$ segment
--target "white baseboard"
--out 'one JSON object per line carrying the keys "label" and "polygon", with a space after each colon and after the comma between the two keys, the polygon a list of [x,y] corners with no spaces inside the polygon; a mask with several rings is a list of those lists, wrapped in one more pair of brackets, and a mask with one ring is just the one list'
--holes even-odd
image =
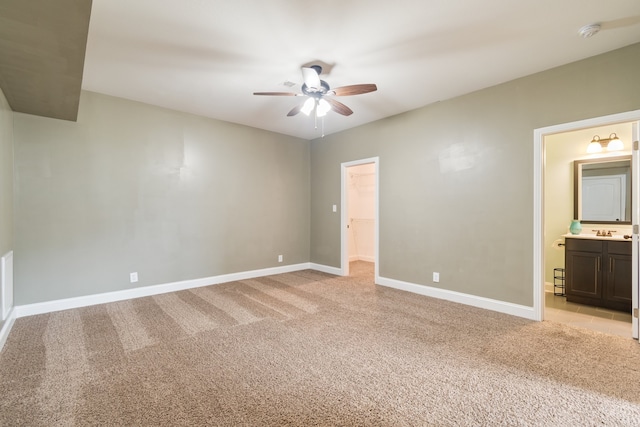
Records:
{"label": "white baseboard", "polygon": [[142,287],[111,292],[64,299],[24,305],[14,307],[16,318],[76,308],[119,301],[189,289],[223,283],[297,271],[312,268],[308,262],[299,264],[255,270],[196,279]]}
{"label": "white baseboard", "polygon": [[[0,351],[5,342],[16,318],[94,305],[154,295],[246,279],[311,269],[340,276],[342,272],[340,268],[312,263],[301,263],[293,265],[255,270],[163,284],[72,298],[18,306],[14,307],[10,312],[0,331]],[[533,307],[529,307],[467,294],[425,286],[383,277],[379,277],[377,284],[431,297],[437,298],[534,320],[535,320]]]}
{"label": "white baseboard", "polygon": [[312,263],[310,263],[308,268],[315,270],[326,273],[341,276],[343,271],[339,268],[324,265]]}
{"label": "white baseboard", "polygon": [[536,321],[534,308],[506,302],[443,289],[410,283],[388,278],[380,277],[377,284],[418,294],[463,304],[484,309],[495,311],[520,317]]}
{"label": "white baseboard", "polygon": [[0,261],[0,320],[6,320],[13,306],[13,251],[10,251],[2,257]]}
{"label": "white baseboard", "polygon": [[375,262],[375,257],[371,256],[352,255],[350,256],[349,257],[349,262],[359,261],[374,262]]}
{"label": "white baseboard", "polygon": [[11,309],[8,314],[0,330],[0,351],[1,351],[8,337],[16,317],[15,314],[15,310]]}

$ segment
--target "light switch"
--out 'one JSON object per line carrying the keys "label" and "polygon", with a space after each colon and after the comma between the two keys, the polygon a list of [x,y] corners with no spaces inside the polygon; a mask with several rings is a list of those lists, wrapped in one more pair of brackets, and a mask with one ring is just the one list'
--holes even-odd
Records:
{"label": "light switch", "polygon": [[334,204],[332,207],[332,211],[335,212],[337,212],[337,205]]}

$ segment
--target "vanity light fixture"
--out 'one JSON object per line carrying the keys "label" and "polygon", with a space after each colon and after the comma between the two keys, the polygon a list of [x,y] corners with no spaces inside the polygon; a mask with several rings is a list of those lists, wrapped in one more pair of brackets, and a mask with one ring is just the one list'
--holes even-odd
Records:
{"label": "vanity light fixture", "polygon": [[608,151],[619,151],[624,149],[624,145],[622,141],[617,137],[616,133],[611,133],[608,138],[601,138],[597,135],[594,136],[592,140],[589,144],[587,148],[587,153],[597,153],[601,152],[605,149]]}

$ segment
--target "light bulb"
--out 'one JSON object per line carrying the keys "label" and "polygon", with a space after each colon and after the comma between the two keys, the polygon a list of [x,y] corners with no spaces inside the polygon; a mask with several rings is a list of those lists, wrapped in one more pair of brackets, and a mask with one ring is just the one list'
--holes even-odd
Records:
{"label": "light bulb", "polygon": [[322,117],[326,115],[331,109],[331,105],[325,100],[321,98],[318,102],[317,111],[317,115],[318,117]]}
{"label": "light bulb", "polygon": [[308,116],[313,109],[315,105],[315,99],[313,98],[308,98],[303,105],[302,109],[301,107],[301,112]]}
{"label": "light bulb", "polygon": [[609,151],[619,151],[624,149],[624,145],[622,141],[619,139],[615,133],[614,133],[610,135],[610,141],[607,147],[608,152]]}
{"label": "light bulb", "polygon": [[596,140],[592,141],[591,141],[587,148],[587,153],[597,153],[602,152],[602,146],[599,141],[594,141]]}

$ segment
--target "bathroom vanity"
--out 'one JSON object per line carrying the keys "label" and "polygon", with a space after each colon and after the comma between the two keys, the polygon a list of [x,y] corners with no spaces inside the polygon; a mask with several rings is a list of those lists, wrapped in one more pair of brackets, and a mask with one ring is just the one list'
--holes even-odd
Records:
{"label": "bathroom vanity", "polygon": [[601,237],[586,235],[565,235],[565,264],[566,276],[565,289],[567,301],[596,306],[627,312],[631,312],[632,300],[632,245],[630,240],[625,239],[621,236]]}

